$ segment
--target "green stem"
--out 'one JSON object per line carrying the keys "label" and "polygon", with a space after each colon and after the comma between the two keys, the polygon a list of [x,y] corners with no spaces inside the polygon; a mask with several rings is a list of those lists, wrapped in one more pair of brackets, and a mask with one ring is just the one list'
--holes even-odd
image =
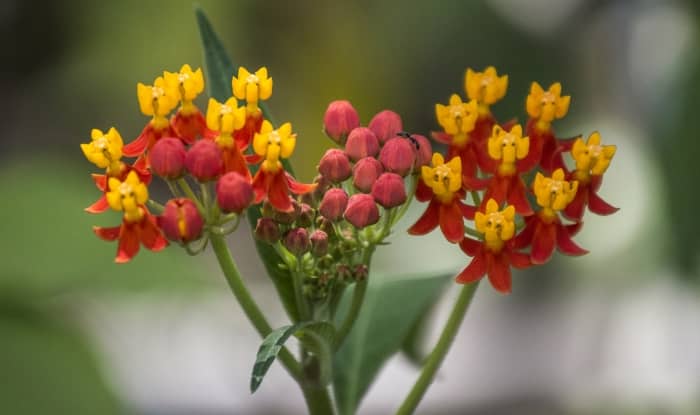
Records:
{"label": "green stem", "polygon": [[310,415],[331,415],[335,413],[329,393],[325,387],[320,387],[304,386],[302,389],[304,396]]}
{"label": "green stem", "polygon": [[177,179],[177,183],[184,192],[186,196],[192,200],[195,204],[200,212],[200,214],[206,217],[208,213],[202,203],[196,195],[185,178]]}
{"label": "green stem", "polygon": [[[230,287],[234,295],[240,304],[248,318],[263,339],[271,333],[272,329],[242,280],[239,272],[227,246],[224,236],[213,233],[210,233],[209,238],[218,261]],[[298,381],[301,379],[301,369],[299,364],[286,347],[283,347],[278,356],[279,359],[292,377]]]}
{"label": "green stem", "polygon": [[420,402],[426,391],[431,384],[437,371],[444,359],[451,345],[462,322],[476,290],[478,282],[465,285],[461,291],[436,345],[426,360],[424,364],[419,377],[408,395],[395,415],[407,415],[413,413]]}
{"label": "green stem", "polygon": [[[355,284],[351,306],[337,333],[334,348],[334,350],[338,350],[342,345],[345,339],[351,330],[356,320],[364,301],[369,278],[365,278],[364,280],[360,281]],[[365,251],[361,262],[369,267],[371,256],[376,246],[370,245]]]}
{"label": "green stem", "polygon": [[307,321],[311,319],[311,313],[308,302],[303,293],[303,280],[304,276],[303,267],[303,256],[297,256],[295,267],[291,270],[293,286],[298,310],[301,321]]}

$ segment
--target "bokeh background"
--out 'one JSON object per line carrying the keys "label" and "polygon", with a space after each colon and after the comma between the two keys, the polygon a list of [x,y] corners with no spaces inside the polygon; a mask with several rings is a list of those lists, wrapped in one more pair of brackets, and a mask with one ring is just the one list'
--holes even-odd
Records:
{"label": "bokeh background", "polygon": [[[514,293],[504,298],[483,285],[443,368],[418,413],[431,414],[700,414],[700,305],[697,222],[700,145],[696,132],[700,85],[698,5],[692,1],[598,0],[555,0],[283,2],[204,0],[202,4],[236,63],[252,68],[266,64],[276,82],[270,105],[278,120],[290,120],[300,136],[293,163],[301,179],[312,179],[318,158],[330,143],[321,133],[322,114],[330,100],[351,99],[365,124],[376,111],[389,107],[402,115],[406,129],[425,134],[437,128],[433,105],[463,91],[464,68],[493,66],[510,75],[509,95],[492,109],[500,118],[525,117],[524,101],[530,82],[561,82],[573,101],[568,117],[554,125],[563,137],[600,131],[605,142],[619,146],[601,193],[622,211],[611,217],[589,217],[578,241],[592,252],[581,259],[558,258],[543,268],[515,274]],[[147,120],[138,111],[134,85],[149,82],[164,69],[176,70],[184,63],[203,64],[191,1],[121,1],[117,2],[6,0],[0,4],[1,63],[0,195],[0,414],[251,414],[304,413],[299,390],[277,365],[254,397],[248,391],[249,373],[259,340],[230,295],[211,255],[190,258],[176,246],[156,255],[144,251],[129,265],[113,264],[114,246],[95,239],[90,225],[118,223],[118,214],[88,215],[81,210],[98,197],[78,144],[89,140],[89,129],[116,126],[127,140],[136,136]],[[377,255],[376,274],[390,279],[417,272],[457,272],[468,259],[438,236],[411,238],[399,231]],[[417,374],[406,358],[398,355],[389,362],[363,403],[359,413],[391,414]],[[279,326],[286,322],[243,228],[230,244],[256,296]],[[456,288],[450,286],[435,313],[434,338]],[[406,228],[423,208],[417,204],[402,224]]]}

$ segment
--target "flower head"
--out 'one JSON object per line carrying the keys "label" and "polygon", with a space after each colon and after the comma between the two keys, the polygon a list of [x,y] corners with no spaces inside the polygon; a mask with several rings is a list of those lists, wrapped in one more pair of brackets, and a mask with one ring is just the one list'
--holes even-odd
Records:
{"label": "flower head", "polygon": [[260,132],[256,134],[253,141],[253,148],[256,154],[264,158],[261,168],[267,172],[274,173],[283,168],[280,159],[290,157],[294,150],[296,142],[296,134],[292,134],[292,127],[291,123],[285,123],[278,129],[274,130],[270,121],[264,120]]}
{"label": "flower head", "polygon": [[209,129],[220,133],[217,139],[222,146],[227,147],[233,145],[233,139],[231,135],[234,131],[243,127],[246,118],[245,107],[238,107],[236,98],[231,97],[225,103],[221,103],[213,98],[209,99],[206,117],[206,122]]}
{"label": "flower head", "polygon": [[577,178],[581,180],[587,180],[590,175],[599,176],[603,174],[607,169],[616,151],[616,146],[612,145],[601,145],[601,138],[599,132],[593,132],[584,144],[583,138],[579,138],[574,142],[571,153],[576,163]]}
{"label": "flower head", "polygon": [[572,202],[576,194],[578,187],[578,181],[566,181],[564,170],[560,168],[553,172],[552,177],[546,177],[538,172],[536,175],[533,187],[537,202],[541,206],[548,216],[553,216],[559,211],[563,210],[568,204]]}
{"label": "flower head", "polygon": [[179,92],[174,86],[166,83],[164,77],[157,77],[152,85],[147,85],[140,83],[137,84],[137,96],[141,112],[145,115],[154,116],[154,118],[166,117],[177,105],[179,100]]}
{"label": "flower head", "polygon": [[453,136],[450,144],[459,146],[467,143],[468,135],[474,128],[478,116],[478,108],[477,101],[472,99],[468,102],[463,102],[458,94],[453,94],[450,98],[449,105],[436,104],[435,109],[438,122],[447,134]]}
{"label": "flower head", "polygon": [[526,109],[530,117],[541,121],[547,129],[550,123],[555,119],[561,119],[567,114],[570,102],[570,96],[561,96],[562,85],[558,82],[552,84],[546,92],[539,83],[533,82],[531,86],[530,92],[526,100]]}
{"label": "flower head", "polygon": [[109,205],[113,210],[120,211],[124,211],[124,217],[127,222],[137,222],[141,220],[144,214],[144,209],[141,207],[148,201],[148,191],[146,186],[139,178],[135,171],[131,171],[123,182],[113,177],[109,178],[108,185],[109,190],[106,194],[106,198]]}
{"label": "flower head", "polygon": [[434,153],[432,159],[432,167],[424,165],[421,169],[421,176],[423,181],[433,192],[436,197],[445,203],[451,201],[456,193],[462,188],[461,165],[461,161],[458,156],[445,163],[443,156],[439,153]]}
{"label": "flower head", "polygon": [[266,66],[259,69],[254,73],[250,73],[245,67],[239,67],[238,76],[232,78],[232,90],[235,97],[241,100],[246,100],[249,112],[254,112],[258,110],[258,104],[259,100],[266,100],[271,96],[272,92],[273,82],[272,78],[268,77],[268,72]]}
{"label": "flower head", "polygon": [[486,246],[493,252],[498,252],[502,249],[504,242],[512,239],[515,233],[515,226],[514,222],[515,214],[515,208],[511,205],[500,211],[497,202],[493,199],[489,199],[486,205],[485,212],[476,212],[474,220],[476,230],[484,235],[484,241]]}
{"label": "flower head", "polygon": [[465,75],[465,90],[470,100],[475,100],[481,105],[485,105],[487,109],[488,106],[495,103],[504,97],[508,86],[508,76],[504,75],[499,77],[496,70],[493,66],[489,66],[482,72],[475,72],[469,67]]}
{"label": "flower head", "polygon": [[120,160],[122,156],[123,141],[118,131],[112,126],[105,135],[100,129],[92,129],[91,134],[91,142],[86,144],[81,144],[80,146],[86,158],[98,167],[108,169],[108,171],[117,172],[120,170]]}
{"label": "flower head", "polygon": [[518,123],[508,131],[497,125],[493,126],[492,134],[488,141],[487,147],[488,153],[491,158],[500,162],[499,167],[499,174],[506,176],[513,175],[516,171],[516,160],[521,160],[525,158],[529,151],[529,137],[522,137],[522,128]]}
{"label": "flower head", "polygon": [[180,71],[175,73],[166,71],[164,73],[164,79],[169,88],[176,91],[183,105],[183,109],[186,113],[191,110],[192,102],[197,96],[203,92],[204,88],[204,82],[202,70],[198,68],[194,72],[188,64],[184,64],[181,68]]}

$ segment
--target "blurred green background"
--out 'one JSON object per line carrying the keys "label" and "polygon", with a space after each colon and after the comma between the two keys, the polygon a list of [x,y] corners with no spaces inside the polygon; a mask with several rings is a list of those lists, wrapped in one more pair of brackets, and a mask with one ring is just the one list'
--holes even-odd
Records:
{"label": "blurred green background", "polygon": [[[379,110],[391,108],[403,116],[405,130],[426,134],[435,129],[434,104],[462,91],[465,67],[481,69],[491,64],[510,76],[509,95],[492,109],[500,118],[525,117],[524,102],[531,80],[545,85],[560,80],[573,101],[568,117],[554,126],[563,137],[600,130],[604,141],[619,146],[601,193],[622,211],[611,217],[590,219],[579,240],[592,252],[586,258],[558,260],[546,267],[516,275],[515,294],[501,301],[512,316],[540,304],[593,292],[607,310],[638,289],[690,294],[683,325],[668,330],[697,332],[700,322],[697,220],[700,144],[695,131],[696,103],[700,101],[698,5],[690,1],[595,0],[385,1],[276,2],[211,0],[200,1],[236,63],[252,69],[266,65],[276,83],[270,107],[279,121],[291,121],[300,138],[293,161],[300,179],[311,180],[318,158],[330,144],[321,132],[323,111],[332,99],[351,99],[365,124]],[[111,262],[117,247],[96,239],[89,227],[118,223],[118,214],[91,216],[81,210],[99,196],[88,174],[95,170],[84,160],[78,145],[89,140],[89,129],[116,126],[127,141],[137,136],[147,119],[138,112],[135,83],[148,83],[165,69],[176,71],[184,62],[199,67],[203,61],[190,0],[97,2],[74,0],[55,2],[7,0],[0,5],[0,32],[6,41],[1,51],[0,189],[4,198],[0,221],[0,414],[226,413],[227,401],[207,413],[206,407],[179,405],[176,400],[149,401],[127,385],[110,350],[121,326],[104,327],[113,306],[148,330],[149,316],[141,306],[176,299],[177,304],[201,304],[225,291],[216,268],[207,257],[190,258],[174,246],[159,255],[143,252],[131,263],[122,267]],[[697,335],[685,339],[680,360],[690,362],[684,375],[694,391],[679,395],[652,388],[652,407],[610,391],[573,403],[546,395],[506,396],[483,407],[460,402],[435,404],[434,413],[698,413],[700,370]],[[401,266],[430,270],[433,265],[419,243],[403,240],[378,259],[378,267],[400,274]],[[456,253],[436,268],[456,270],[466,262]],[[258,264],[242,255],[242,268],[259,272]],[[275,402],[260,410],[276,414]],[[261,277],[259,292],[271,293]],[[230,390],[231,395],[247,395],[247,390]],[[234,306],[216,310],[227,314]]]}

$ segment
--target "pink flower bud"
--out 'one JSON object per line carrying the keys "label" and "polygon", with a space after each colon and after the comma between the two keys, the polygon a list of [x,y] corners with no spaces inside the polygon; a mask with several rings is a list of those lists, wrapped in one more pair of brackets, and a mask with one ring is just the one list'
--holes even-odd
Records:
{"label": "pink flower bud", "polygon": [[377,180],[372,187],[372,195],[378,204],[388,209],[398,206],[404,203],[407,198],[403,178],[397,174],[393,173],[383,173]]}
{"label": "pink flower bud", "polygon": [[198,181],[203,182],[212,180],[221,174],[223,167],[223,162],[222,153],[218,145],[213,141],[205,139],[201,139],[196,142],[189,150],[186,155],[185,161],[185,165],[190,174],[195,177]]}
{"label": "pink flower bud", "polygon": [[216,196],[218,205],[224,213],[235,213],[240,214],[253,202],[254,196],[252,185],[244,176],[236,172],[230,172],[223,175],[218,181],[216,185]]}
{"label": "pink flower bud", "polygon": [[360,229],[377,223],[379,219],[379,211],[373,197],[368,194],[356,194],[351,196],[344,214],[345,219],[349,222],[356,228]]}
{"label": "pink flower bud", "polygon": [[366,193],[370,192],[373,185],[379,176],[383,173],[384,169],[381,163],[376,159],[372,157],[367,157],[358,161],[353,168],[353,185],[362,192]]}
{"label": "pink flower bud", "polygon": [[323,177],[334,183],[339,183],[349,178],[352,172],[349,159],[343,151],[338,149],[328,149],[319,162],[318,171]]}
{"label": "pink flower bud", "polygon": [[341,281],[346,281],[352,278],[353,274],[351,269],[350,268],[347,264],[339,264],[337,265],[336,266],[336,273],[338,277]]}
{"label": "pink flower bud", "polygon": [[330,103],[324,115],[324,130],[329,137],[339,144],[343,144],[349,132],[360,125],[358,114],[349,101],[343,100],[338,100]]}
{"label": "pink flower bud", "polygon": [[379,151],[379,142],[375,134],[369,128],[363,127],[359,127],[352,130],[349,135],[345,144],[345,152],[352,161],[357,161],[365,157],[375,157]]}
{"label": "pink flower bud", "polygon": [[311,251],[313,256],[320,257],[326,255],[328,251],[328,237],[327,233],[321,230],[316,230],[311,233],[309,238],[311,243]]}
{"label": "pink flower bud", "polygon": [[291,198],[290,197],[293,209],[291,211],[287,212],[280,211],[273,208],[272,218],[278,223],[288,225],[292,224],[299,216],[301,211],[301,207],[297,201]]}
{"label": "pink flower bud", "polygon": [[401,137],[394,137],[386,142],[380,153],[379,158],[386,171],[397,173],[402,176],[406,176],[410,172],[416,161],[416,156],[415,149],[410,139],[408,139]]}
{"label": "pink flower bud", "polygon": [[370,122],[368,126],[375,134],[377,138],[382,145],[388,140],[396,136],[399,132],[403,130],[402,120],[398,114],[389,110],[384,110],[375,115]]}
{"label": "pink flower bud", "polygon": [[311,206],[303,202],[300,206],[300,211],[298,216],[296,220],[296,225],[302,227],[310,227],[313,223],[315,215],[315,211],[311,207]]}
{"label": "pink flower bud", "polygon": [[180,139],[171,137],[165,137],[158,140],[150,151],[149,154],[151,169],[155,174],[166,179],[176,179],[182,176],[185,166],[185,158],[187,152],[184,145]]}
{"label": "pink flower bud", "polygon": [[309,251],[311,247],[311,243],[309,239],[308,231],[304,228],[294,228],[287,232],[284,239],[283,243],[286,248],[293,254],[298,256],[303,254]]}
{"label": "pink flower bud", "polygon": [[431,164],[432,155],[433,153],[431,143],[425,136],[416,134],[411,135],[415,141],[414,147],[417,143],[416,154],[416,166],[419,167]]}
{"label": "pink flower bud", "polygon": [[320,204],[319,209],[321,215],[325,218],[331,221],[337,221],[341,219],[348,203],[348,195],[343,189],[337,188],[327,190]]}
{"label": "pink flower bud", "polygon": [[163,213],[158,219],[158,223],[167,238],[173,241],[184,243],[198,239],[201,235],[203,227],[203,219],[192,200],[186,198],[170,199],[166,204]]}
{"label": "pink flower bud", "polygon": [[276,243],[280,238],[280,230],[278,224],[271,218],[267,217],[263,217],[258,219],[257,224],[255,230],[255,235],[256,239],[272,244]]}

